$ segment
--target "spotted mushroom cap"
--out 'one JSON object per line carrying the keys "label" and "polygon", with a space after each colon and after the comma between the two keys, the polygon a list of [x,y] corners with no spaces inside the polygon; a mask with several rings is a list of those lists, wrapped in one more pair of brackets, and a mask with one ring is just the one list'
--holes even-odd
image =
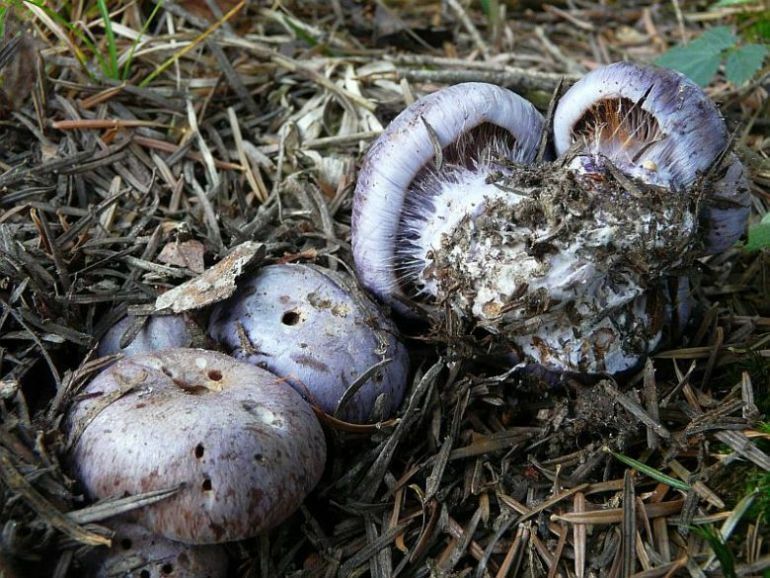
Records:
{"label": "spotted mushroom cap", "polygon": [[198,544],[218,543],[249,538],[278,524],[296,510],[321,477],[327,452],[323,432],[313,410],[294,390],[267,371],[216,352],[194,349],[169,349],[122,359],[105,370],[87,385],[72,407],[67,419],[71,450],[70,457],[77,477],[89,495],[97,499],[179,487],[176,495],[136,511],[137,520],[153,532],[174,540]]}
{"label": "spotted mushroom cap", "polygon": [[[349,276],[312,265],[298,264],[266,266],[241,283],[235,295],[214,307],[209,324],[209,335],[224,346],[234,357],[262,366],[284,379],[308,399],[328,413],[353,422],[375,421],[392,415],[400,405],[405,390],[409,363],[407,351],[398,338],[397,330],[376,304],[371,301]],[[375,365],[384,361],[353,395],[337,410],[347,390]]]}
{"label": "spotted mushroom cap", "polygon": [[87,561],[89,575],[93,578],[109,578],[118,576],[122,578],[227,578],[228,556],[223,547],[218,545],[210,545],[196,546],[173,541],[153,533],[140,525],[128,522],[119,522],[112,525],[115,531],[110,549],[94,549]]}
{"label": "spotted mushroom cap", "polygon": [[[106,332],[100,341],[97,352],[100,357],[120,353],[130,355],[170,348],[189,347],[193,341],[193,335],[191,331],[191,322],[182,315],[155,315],[144,318],[143,324],[132,338],[127,334],[140,319],[130,315],[122,318]],[[121,343],[125,338],[129,339],[122,348]]]}
{"label": "spotted mushroom cap", "polygon": [[[716,253],[732,245],[744,232],[749,211],[749,189],[743,166],[734,154],[723,157],[728,145],[729,135],[721,114],[702,89],[678,71],[626,62],[619,62],[593,70],[572,86],[560,100],[554,114],[553,125],[555,147],[558,155],[567,155],[571,166],[581,172],[595,172],[608,160],[627,175],[648,184],[682,191],[698,183],[706,195],[701,213],[705,253]],[[711,182],[699,182],[699,178],[707,176]]]}
{"label": "spotted mushroom cap", "polygon": [[435,160],[437,147],[441,148],[444,162],[478,163],[484,155],[489,155],[490,134],[493,142],[491,154],[522,163],[529,163],[535,158],[544,120],[532,104],[511,91],[490,84],[478,83],[463,83],[446,88],[419,99],[395,118],[368,151],[361,168],[355,192],[352,219],[352,247],[358,276],[364,286],[380,298],[404,312],[405,308],[398,299],[403,294],[399,286],[394,251],[409,186],[422,171],[430,170]]}

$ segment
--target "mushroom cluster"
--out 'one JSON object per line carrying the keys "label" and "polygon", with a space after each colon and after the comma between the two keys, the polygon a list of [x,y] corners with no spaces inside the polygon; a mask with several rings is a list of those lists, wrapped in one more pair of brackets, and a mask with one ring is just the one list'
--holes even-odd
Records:
{"label": "mushroom cluster", "polygon": [[682,323],[687,312],[687,274],[697,258],[729,248],[743,233],[749,210],[749,192],[742,164],[729,150],[728,132],[717,109],[700,88],[676,71],[621,62],[595,70],[576,83],[559,101],[554,114],[553,139],[558,159],[548,162],[534,162],[544,129],[542,116],[524,98],[502,88],[476,83],[459,84],[423,98],[402,112],[375,142],[364,159],[354,198],[352,233],[354,259],[362,284],[401,313],[414,314],[410,301],[443,310],[499,337],[521,362],[532,361],[555,372],[616,373],[631,369],[659,343],[667,323]]}
{"label": "mushroom cluster", "polygon": [[[548,372],[617,373],[632,368],[661,342],[666,325],[684,323],[689,315],[688,274],[697,258],[729,248],[743,233],[749,210],[749,193],[743,165],[730,150],[727,131],[718,110],[698,87],[676,72],[620,62],[594,71],[575,84],[557,103],[551,128],[529,102],[507,89],[480,83],[458,84],[425,97],[403,111],[373,145],[364,159],[354,197],[351,236],[357,275],[364,287],[403,316],[415,318],[426,311],[441,324],[460,319],[469,332],[481,329],[512,353],[517,361]],[[327,445],[316,411],[356,423],[376,422],[396,413],[404,395],[409,358],[393,324],[350,277],[312,265],[267,265],[241,281],[234,295],[207,311],[207,337],[226,353],[193,348],[198,332],[193,320],[171,316],[121,320],[102,340],[99,354],[126,354],[91,381],[74,401],[67,419],[72,467],[86,492],[93,500],[172,488],[173,496],[132,512],[117,527],[116,546],[95,565],[97,575],[138,570],[144,575],[175,570],[179,576],[222,575],[227,562],[216,544],[252,537],[279,524],[295,511],[323,475]]]}
{"label": "mushroom cluster", "polygon": [[[409,359],[393,325],[350,277],[312,265],[269,265],[246,277],[231,298],[216,305],[210,313],[209,336],[231,355],[190,347],[197,330],[193,320],[180,316],[125,317],[109,330],[100,343],[99,354],[126,354],[87,384],[72,405],[67,420],[73,470],[89,497],[98,499],[171,489],[174,496],[132,512],[127,518],[131,526],[119,526],[112,551],[98,555],[99,563],[92,566],[97,576],[116,569],[179,576],[223,575],[222,552],[201,547],[253,537],[279,524],[295,511],[320,479],[326,462],[326,441],[314,409],[357,423],[388,418],[399,406],[405,390]],[[206,563],[200,557],[215,556]]]}

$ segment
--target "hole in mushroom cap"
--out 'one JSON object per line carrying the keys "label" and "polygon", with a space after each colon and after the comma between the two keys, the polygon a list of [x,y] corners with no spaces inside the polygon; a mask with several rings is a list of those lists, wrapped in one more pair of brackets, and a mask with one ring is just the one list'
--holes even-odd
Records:
{"label": "hole in mushroom cap", "polygon": [[204,453],[204,448],[203,444],[198,443],[200,444],[197,444],[194,451],[195,455],[195,457],[199,459],[203,457]]}
{"label": "hole in mushroom cap", "polygon": [[169,575],[173,573],[174,569],[174,568],[173,564],[169,563],[165,563],[161,568],[161,574],[165,575]]}
{"label": "hole in mushroom cap", "polygon": [[300,315],[295,311],[288,311],[283,314],[281,321],[284,325],[292,326],[298,324],[300,321]]}
{"label": "hole in mushroom cap", "polygon": [[207,375],[210,380],[215,381],[219,381],[221,380],[223,376],[221,371],[217,370],[210,370]]}
{"label": "hole in mushroom cap", "polygon": [[258,453],[254,455],[254,457],[255,461],[260,462],[261,462],[264,460],[264,456],[260,453]]}
{"label": "hole in mushroom cap", "polygon": [[652,146],[666,137],[655,118],[641,107],[641,102],[637,103],[625,98],[614,98],[599,101],[586,111],[573,127],[572,133],[575,138],[582,139],[588,149],[593,152],[601,152],[615,161],[634,163],[644,161],[643,155]]}
{"label": "hole in mushroom cap", "polygon": [[125,538],[120,541],[120,543],[121,547],[126,550],[128,550],[132,548],[132,542],[129,538]]}
{"label": "hole in mushroom cap", "polygon": [[193,384],[189,384],[179,379],[174,378],[173,381],[174,384],[181,389],[186,393],[192,395],[202,395],[210,392],[210,389],[202,385]]}
{"label": "hole in mushroom cap", "polygon": [[141,578],[151,578],[151,573],[147,570],[142,570],[139,575],[140,577]]}
{"label": "hole in mushroom cap", "polygon": [[211,480],[207,478],[203,481],[202,486],[201,485],[203,491],[207,492],[212,490],[212,484]]}

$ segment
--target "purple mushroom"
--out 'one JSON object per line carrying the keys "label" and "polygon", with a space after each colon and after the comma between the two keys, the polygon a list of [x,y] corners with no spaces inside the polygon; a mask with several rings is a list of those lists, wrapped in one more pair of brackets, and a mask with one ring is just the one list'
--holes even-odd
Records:
{"label": "purple mushroom", "polygon": [[156,534],[137,524],[126,522],[118,522],[113,525],[115,533],[112,539],[112,547],[108,549],[97,549],[90,553],[86,562],[88,575],[94,578],[109,578],[118,576],[124,578],[227,578],[228,557],[224,547],[217,545],[206,545],[198,546],[175,542]]}
{"label": "purple mushroom", "polygon": [[99,374],[74,402],[67,419],[71,457],[77,477],[90,496],[97,499],[171,488],[179,489],[172,497],[136,511],[136,520],[153,532],[178,541],[197,544],[221,543],[251,537],[274,526],[293,513],[319,480],[325,465],[326,449],[323,431],[311,407],[294,390],[267,371],[216,352],[194,349],[168,349],[124,358]]}
{"label": "purple mushroom", "polygon": [[[182,315],[154,315],[145,318],[130,316],[125,316],[109,329],[100,341],[97,352],[99,356],[105,356],[120,353],[131,355],[170,348],[190,347],[193,342],[192,322]],[[142,323],[137,332],[136,323]]]}
{"label": "purple mushroom", "polygon": [[[500,337],[522,361],[534,361],[552,372],[615,373],[632,368],[658,345],[673,310],[686,315],[687,306],[679,301],[686,291],[668,291],[668,277],[686,271],[703,251],[702,238],[718,240],[707,251],[736,240],[747,210],[745,178],[733,156],[714,171],[713,181],[705,182],[702,173],[714,164],[726,145],[724,123],[701,90],[665,72],[618,65],[592,75],[605,83],[590,83],[591,74],[572,88],[559,102],[555,122],[557,152],[563,155],[561,164],[531,164],[542,129],[539,114],[518,96],[480,84],[457,85],[421,99],[397,117],[373,145],[364,160],[354,198],[352,241],[358,275],[368,289],[403,312],[403,297],[453,310],[455,316]],[[680,115],[683,104],[672,91],[688,95],[694,109],[715,113],[704,121],[711,142],[702,153],[679,145],[668,133],[687,135],[690,143],[700,121]],[[489,128],[489,107],[496,97],[505,101],[494,118],[513,135],[502,139],[500,128]],[[730,181],[737,190],[718,193],[699,211],[701,195]],[[605,100],[614,90],[622,95],[617,102]],[[456,145],[445,134],[453,136],[463,134]],[[481,125],[483,130],[462,130]]]}
{"label": "purple mushroom", "polygon": [[352,422],[364,422],[387,418],[394,413],[402,402],[408,371],[408,354],[398,338],[395,327],[349,277],[312,265],[286,264],[266,266],[240,284],[235,295],[214,307],[209,321],[209,335],[224,346],[234,357],[262,366],[282,377],[298,391],[326,412]]}
{"label": "purple mushroom", "polygon": [[401,113],[370,148],[363,162],[355,193],[352,220],[352,246],[358,276],[364,286],[384,301],[404,311],[399,298],[409,293],[408,285],[416,293],[435,291],[435,284],[421,274],[429,265],[429,254],[465,215],[482,213],[484,206],[505,196],[505,192],[487,180],[491,174],[503,170],[501,161],[531,162],[535,159],[543,128],[543,118],[530,103],[513,92],[490,84],[465,83],[449,87],[420,99]]}
{"label": "purple mushroom", "polygon": [[602,169],[608,160],[625,174],[642,182],[666,188],[674,194],[681,194],[695,186],[702,195],[699,219],[703,232],[705,253],[717,253],[733,245],[744,232],[750,209],[748,181],[742,164],[735,154],[725,154],[729,140],[726,126],[716,107],[700,87],[677,71],[625,62],[619,62],[595,70],[581,79],[560,99],[554,115],[554,137],[557,154],[574,156],[570,165],[580,172],[594,173]]}

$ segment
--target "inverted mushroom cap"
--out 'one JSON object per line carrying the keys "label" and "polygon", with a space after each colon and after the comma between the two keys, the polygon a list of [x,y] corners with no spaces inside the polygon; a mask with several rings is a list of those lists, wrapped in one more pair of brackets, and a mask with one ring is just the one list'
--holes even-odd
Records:
{"label": "inverted mushroom cap", "polygon": [[676,71],[624,62],[620,62],[595,69],[571,87],[560,100],[554,114],[553,129],[557,155],[575,154],[569,165],[581,173],[600,172],[608,160],[627,175],[651,185],[665,187],[680,192],[697,184],[703,195],[700,214],[704,253],[717,253],[734,244],[745,230],[750,203],[748,182],[741,162],[732,153],[721,160],[728,145],[727,128],[717,108],[700,87]]}
{"label": "inverted mushroom cap", "polygon": [[699,173],[705,173],[727,146],[728,134],[721,116],[713,103],[700,87],[678,72],[669,69],[619,62],[593,70],[577,82],[562,96],[554,113],[553,125],[556,153],[562,155],[577,141],[582,141],[577,151],[603,154],[628,173],[654,184],[664,184],[682,188],[692,183]]}
{"label": "inverted mushroom cap", "polygon": [[227,577],[228,557],[223,547],[215,545],[197,546],[175,542],[151,532],[141,525],[125,522],[114,523],[115,534],[112,539],[112,546],[109,550],[97,549],[90,556],[88,562],[90,571],[88,575],[94,578],[110,578],[118,576],[122,578],[223,578]]}
{"label": "inverted mushroom cap", "polygon": [[444,160],[449,163],[472,167],[498,156],[521,163],[529,163],[535,158],[543,124],[543,118],[529,102],[512,92],[496,86],[482,83],[465,83],[452,86],[421,98],[397,116],[372,146],[363,161],[355,193],[352,220],[352,247],[358,275],[364,286],[382,299],[404,311],[398,299],[404,293],[399,286],[395,249],[409,188],[421,172],[431,169],[437,144],[443,151]]}
{"label": "inverted mushroom cap", "polygon": [[368,370],[384,360],[391,360],[376,371],[340,409],[339,417],[356,423],[391,416],[400,405],[405,389],[409,363],[407,351],[398,339],[395,327],[349,277],[313,265],[285,264],[265,267],[241,283],[235,295],[214,307],[209,324],[209,335],[224,345],[236,358],[260,365],[286,380],[298,391],[329,414],[334,414],[347,389]]}
{"label": "inverted mushroom cap", "polygon": [[126,358],[107,368],[86,386],[79,400],[75,401],[68,417],[72,461],[76,474],[91,497],[102,498],[179,487],[179,492],[172,497],[137,511],[138,520],[152,531],[178,541],[202,544],[239,540],[259,534],[281,522],[294,511],[319,480],[324,467],[326,450],[324,434],[310,406],[291,388],[265,370],[215,352],[192,349],[170,349]]}
{"label": "inverted mushroom cap", "polygon": [[121,348],[121,343],[127,331],[131,329],[137,318],[132,316],[125,316],[109,329],[100,341],[97,352],[99,356],[105,356],[120,353],[131,355],[170,348],[189,347],[194,339],[189,326],[189,321],[182,315],[155,315],[146,318],[143,326],[125,346]]}

